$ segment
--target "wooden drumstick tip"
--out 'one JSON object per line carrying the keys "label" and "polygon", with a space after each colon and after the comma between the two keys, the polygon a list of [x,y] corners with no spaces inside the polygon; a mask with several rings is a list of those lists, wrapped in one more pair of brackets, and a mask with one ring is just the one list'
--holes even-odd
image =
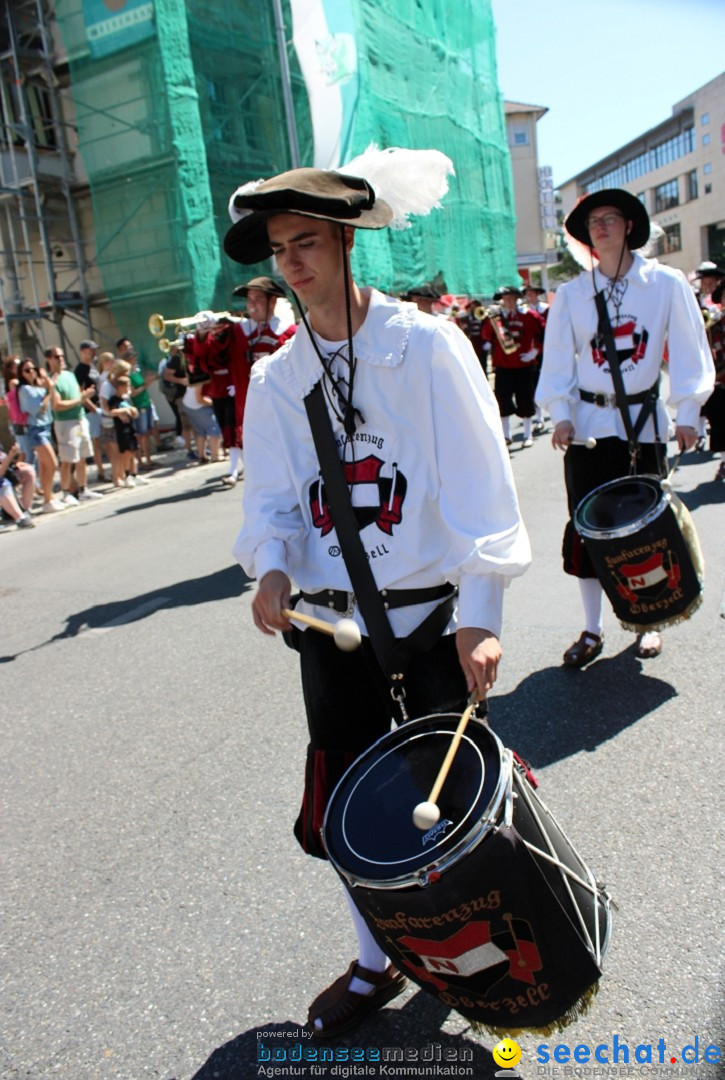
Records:
{"label": "wooden drumstick tip", "polygon": [[288,608],[282,608],[281,613],[289,620],[293,620],[308,626],[318,631],[333,637],[336,646],[342,651],[353,651],[361,645],[361,634],[358,626],[352,619],[344,618],[333,624],[319,618],[294,611]]}
{"label": "wooden drumstick tip", "polygon": [[343,618],[336,623],[334,627],[333,639],[339,650],[348,652],[356,650],[361,644],[361,633],[357,624],[351,619],[347,618]]}
{"label": "wooden drumstick tip", "polygon": [[438,807],[435,803],[428,801],[423,801],[414,808],[413,815],[413,822],[417,828],[422,831],[426,831],[433,827],[440,819],[440,811]]}

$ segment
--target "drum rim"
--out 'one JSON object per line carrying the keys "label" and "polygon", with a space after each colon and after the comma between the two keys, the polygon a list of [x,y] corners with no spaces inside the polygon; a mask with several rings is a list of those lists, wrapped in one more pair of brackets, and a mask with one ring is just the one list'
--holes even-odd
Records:
{"label": "drum rim", "polygon": [[[361,757],[371,753],[383,742],[415,725],[433,720],[438,721],[446,719],[460,721],[458,713],[439,713],[416,718],[403,724],[382,736],[368,747],[348,768],[338,782],[329,799],[323,820],[322,832],[323,842],[329,860],[338,873],[353,887],[357,886],[380,890],[397,889],[413,885],[424,886],[430,883],[431,875],[441,875],[478,845],[496,823],[496,815],[504,803],[508,791],[513,785],[511,755],[488,723],[474,716],[468,724],[478,724],[492,740],[499,757],[499,774],[495,788],[483,814],[464,836],[437,860],[430,860],[416,870],[394,877],[379,879],[368,879],[341,865],[331,852],[327,843],[328,819],[338,790],[345,782],[348,776],[356,767]],[[416,737],[437,732],[420,732]],[[453,736],[453,731],[445,731],[446,735]]]}
{"label": "drum rim", "polygon": [[[605,540],[622,538],[636,534],[664,513],[671,502],[671,494],[662,488],[661,478],[653,474],[634,474],[636,475],[616,478],[596,487],[581,499],[576,508],[573,519],[576,530],[583,538],[594,540]],[[599,493],[622,484],[624,482],[637,480],[648,481],[658,489],[660,497],[653,508],[637,520],[613,529],[594,529],[583,524],[580,519],[580,513],[586,503]]]}

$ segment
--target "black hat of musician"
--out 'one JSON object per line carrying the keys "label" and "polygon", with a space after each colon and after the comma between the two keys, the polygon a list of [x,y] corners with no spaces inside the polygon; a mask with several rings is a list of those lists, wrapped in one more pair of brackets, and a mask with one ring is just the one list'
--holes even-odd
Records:
{"label": "black hat of musician", "polygon": [[423,284],[423,285],[409,289],[407,293],[401,294],[401,299],[405,301],[412,301],[416,297],[435,301],[441,299],[441,293],[435,287],[428,283]]}
{"label": "black hat of musician", "polygon": [[531,284],[532,283],[525,283],[523,290],[524,292],[529,291],[535,292],[539,295],[543,295],[546,291],[543,287]]}
{"label": "black hat of musician", "polygon": [[695,272],[695,277],[700,278],[703,276],[710,276],[720,278],[725,278],[725,271],[719,268],[716,263],[709,260],[705,260],[699,265]]}
{"label": "black hat of musician", "polygon": [[285,298],[286,294],[282,286],[271,278],[266,276],[252,278],[246,284],[235,287],[232,293],[233,296],[247,297],[249,289],[255,289],[275,298]]}
{"label": "black hat of musician", "polygon": [[631,251],[643,247],[650,239],[650,221],[647,211],[639,198],[622,189],[603,189],[582,197],[569,214],[564,223],[566,229],[572,237],[589,247],[593,247],[586,222],[593,211],[600,207],[613,207],[621,211],[625,218],[632,223],[626,237],[627,246]]}
{"label": "black hat of musician", "polygon": [[518,298],[521,298],[522,294],[520,290],[514,286],[508,285],[499,288],[493,296],[494,301],[499,301],[503,296],[512,295]]}
{"label": "black hat of musician", "polygon": [[358,228],[379,229],[389,224],[394,214],[386,202],[377,198],[372,186],[363,178],[316,168],[298,168],[268,179],[244,184],[232,194],[229,204],[229,212],[234,222],[224,238],[224,250],[229,257],[242,264],[253,264],[270,257],[272,253],[267,234],[267,220],[274,215],[289,213],[340,223]]}

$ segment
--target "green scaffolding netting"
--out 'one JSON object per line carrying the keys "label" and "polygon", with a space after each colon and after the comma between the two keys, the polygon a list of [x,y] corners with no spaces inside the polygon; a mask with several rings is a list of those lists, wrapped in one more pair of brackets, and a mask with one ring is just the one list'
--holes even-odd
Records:
{"label": "green scaffolding netting", "polygon": [[[230,309],[232,287],[265,267],[239,268],[222,254],[222,240],[229,223],[227,204],[232,190],[243,181],[269,176],[292,166],[274,3],[269,0],[129,0],[121,7],[98,0],[56,0],[56,19],[68,57],[79,149],[92,194],[97,260],[118,327],[156,359],[146,322],[153,311],[174,319],[205,309]],[[495,33],[489,0],[460,0],[456,5],[403,0],[286,0],[282,5],[300,164],[316,164],[338,119],[330,103],[343,102],[338,151],[347,161],[373,141],[382,146],[436,147],[450,156],[457,170],[443,208],[401,233],[367,234],[355,248],[355,268],[360,281],[397,291],[441,275],[449,292],[490,295],[501,282],[516,279],[512,182],[501,99],[496,80]]]}

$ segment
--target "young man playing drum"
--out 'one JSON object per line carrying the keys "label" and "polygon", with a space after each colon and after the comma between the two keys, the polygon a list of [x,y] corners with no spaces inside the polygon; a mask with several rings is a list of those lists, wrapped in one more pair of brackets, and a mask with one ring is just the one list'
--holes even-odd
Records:
{"label": "young man playing drum", "polygon": [[[639,199],[622,189],[605,189],[583,197],[564,222],[571,237],[591,250],[593,268],[558,289],[549,311],[537,399],[554,420],[553,447],[565,451],[565,476],[570,516],[587,493],[609,481],[635,472],[664,475],[669,418],[659,394],[660,367],[667,348],[669,358],[669,405],[677,412],[675,435],[680,453],[695,446],[699,411],[713,386],[713,369],[701,319],[692,291],[682,273],[636,252],[649,241],[650,225],[648,214]],[[602,650],[603,590],[570,517],[565,530],[563,547],[564,571],[579,578],[585,621],[583,634],[564,654],[564,664],[579,668],[595,659]],[[632,463],[627,430],[618,405],[595,300],[600,291],[605,300],[632,425],[636,426],[638,417],[650,393],[655,404],[638,437],[636,460]],[[647,659],[659,655],[662,646],[659,632],[651,631],[637,635],[636,656]],[[593,450],[582,444],[596,438]]]}
{"label": "young man playing drum", "polygon": [[[389,684],[372,650],[333,525],[303,399],[321,381],[361,540],[397,640],[408,637],[457,585],[458,611],[424,653],[413,657],[405,675],[408,716],[464,709],[468,691],[483,696],[495,682],[499,662],[503,591],[509,579],[523,573],[531,559],[496,406],[469,342],[453,323],[420,313],[415,307],[354,283],[349,260],[359,228],[383,228],[394,212],[362,177],[304,168],[238,190],[229,204],[234,223],[225,240],[225,252],[240,263],[255,263],[274,254],[282,276],[306,312],[305,326],[273,356],[257,361],[253,369],[245,416],[246,478],[243,527],[234,551],[245,571],[259,581],[252,607],[255,625],[266,635],[293,630],[282,609],[289,608],[293,577],[302,595],[296,611],[334,621],[335,612],[351,614],[364,634],[357,652],[339,653],[329,637],[309,630],[299,635],[302,683],[310,735],[303,806],[294,831],[304,851],[324,859],[320,830],[327,801],[346,768],[366,748],[389,731],[395,710]],[[406,980],[391,966],[351,904],[359,945],[358,961],[310,1006],[309,1027],[319,1037],[334,1037],[400,993]]]}

